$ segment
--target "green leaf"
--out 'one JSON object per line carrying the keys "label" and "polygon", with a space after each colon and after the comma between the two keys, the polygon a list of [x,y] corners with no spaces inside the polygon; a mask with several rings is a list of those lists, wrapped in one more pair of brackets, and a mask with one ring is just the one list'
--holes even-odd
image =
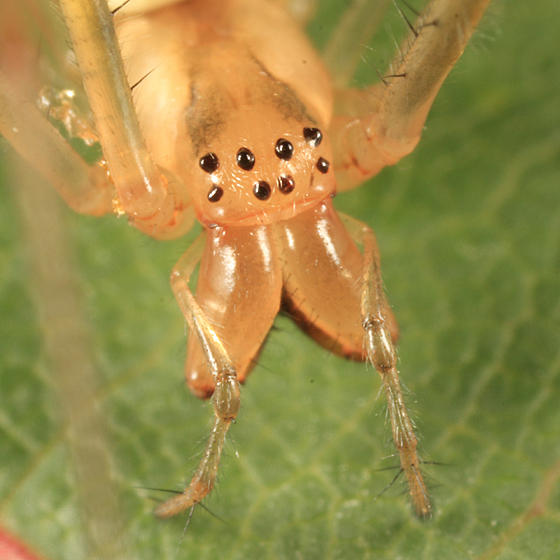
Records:
{"label": "green leaf", "polygon": [[[210,427],[211,409],[183,389],[184,325],[168,284],[168,273],[188,241],[157,242],[128,227],[125,219],[80,217],[64,211],[67,238],[74,246],[99,387],[97,395],[107,427],[113,472],[117,483],[125,558],[140,559],[290,558],[487,559],[556,558],[560,547],[560,391],[560,235],[560,62],[556,37],[560,10],[555,0],[514,3],[497,1],[440,94],[416,152],[363,187],[335,199],[339,208],[373,225],[379,238],[387,292],[401,326],[400,371],[421,437],[421,456],[435,464],[425,466],[436,507],[433,519],[423,523],[413,517],[401,481],[382,493],[396,472],[381,469],[395,465],[377,374],[371,368],[334,357],[305,337],[288,319],[280,317],[242,393],[242,409],[226,446],[217,487],[205,504],[217,517],[198,507],[184,536],[185,515],[163,523],[151,516],[153,493],[137,486],[181,488],[195,468]],[[0,521],[50,559],[85,558],[80,503],[53,381],[33,300],[33,281],[13,184],[0,189],[0,313]],[[368,51],[359,78],[372,80],[388,58],[383,50]],[[329,1],[312,29],[317,38],[335,24]]]}

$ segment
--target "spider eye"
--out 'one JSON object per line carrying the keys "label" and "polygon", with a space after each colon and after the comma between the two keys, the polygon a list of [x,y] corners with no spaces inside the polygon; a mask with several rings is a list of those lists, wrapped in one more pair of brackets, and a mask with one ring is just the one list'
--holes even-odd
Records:
{"label": "spider eye", "polygon": [[283,176],[279,177],[278,182],[278,187],[280,191],[284,194],[289,194],[294,190],[295,186],[295,182],[292,176]]}
{"label": "spider eye", "polygon": [[294,149],[292,143],[287,140],[280,138],[277,142],[275,148],[275,153],[280,159],[287,160],[291,159]]}
{"label": "spider eye", "polygon": [[326,174],[327,173],[329,169],[329,165],[330,165],[328,161],[321,157],[320,157],[317,162],[316,166],[320,173]]}
{"label": "spider eye", "polygon": [[263,181],[258,181],[260,182],[255,183],[253,188],[253,192],[256,198],[260,200],[266,200],[270,197],[271,193],[271,187],[267,182]]}
{"label": "spider eye", "polygon": [[322,141],[323,136],[321,131],[317,128],[303,128],[303,134],[305,139],[308,143],[314,147],[316,147],[320,145]]}
{"label": "spider eye", "polygon": [[238,152],[236,157],[238,166],[243,169],[247,171],[251,170],[254,166],[255,162],[255,157],[253,153],[249,149],[245,148],[240,148]]}
{"label": "spider eye", "polygon": [[218,202],[222,197],[224,193],[223,189],[222,188],[218,186],[213,186],[208,193],[207,197],[210,202]]}
{"label": "spider eye", "polygon": [[217,155],[214,153],[210,152],[201,157],[199,161],[199,165],[205,172],[210,173],[214,172],[219,166],[219,161]]}

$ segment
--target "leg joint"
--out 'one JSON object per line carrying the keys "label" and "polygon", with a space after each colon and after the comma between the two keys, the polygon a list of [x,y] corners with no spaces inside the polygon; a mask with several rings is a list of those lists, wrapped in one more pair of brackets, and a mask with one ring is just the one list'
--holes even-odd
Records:
{"label": "leg joint", "polygon": [[387,373],[396,367],[397,358],[395,350],[391,341],[391,337],[389,331],[385,326],[383,320],[368,323],[367,327],[363,325],[366,330],[367,352],[368,358],[378,371],[383,374]]}
{"label": "leg joint", "polygon": [[362,326],[365,331],[376,330],[382,327],[384,323],[384,319],[379,315],[367,315],[362,322]]}
{"label": "leg joint", "polygon": [[225,421],[231,421],[235,419],[238,413],[240,405],[240,393],[239,384],[235,372],[228,371],[218,377],[213,397],[214,409],[217,417]]}

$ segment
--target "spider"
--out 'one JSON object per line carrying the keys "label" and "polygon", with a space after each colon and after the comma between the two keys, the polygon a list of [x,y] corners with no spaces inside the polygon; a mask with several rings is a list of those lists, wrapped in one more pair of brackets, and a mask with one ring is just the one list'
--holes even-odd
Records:
{"label": "spider", "polygon": [[[356,360],[369,361],[380,374],[386,396],[393,438],[416,514],[429,518],[432,508],[416,448],[418,443],[404,403],[397,368],[398,327],[382,289],[379,252],[373,231],[367,225],[337,213],[332,204],[334,193],[354,188],[386,166],[395,164],[415,148],[430,108],[443,81],[462,52],[490,0],[433,0],[410,28],[409,36],[381,82],[364,89],[335,90],[328,72],[300,29],[304,16],[291,12],[289,3],[279,0],[114,1],[60,0],[95,124],[77,116],[69,99],[45,96],[45,105],[64,121],[65,128],[88,142],[99,141],[104,152],[101,165],[90,166],[81,159],[41,113],[18,100],[7,77],[0,73],[0,132],[22,156],[32,162],[74,210],[91,215],[126,214],[132,226],[157,239],[181,238],[198,221],[205,230],[172,268],[171,287],[190,329],[185,373],[189,389],[200,398],[212,398],[215,419],[205,452],[186,490],[156,507],[158,517],[169,517],[199,504],[214,487],[225,437],[240,408],[240,390],[280,308],[288,311],[303,330],[332,352]],[[188,280],[199,265],[196,295],[191,292]]]}

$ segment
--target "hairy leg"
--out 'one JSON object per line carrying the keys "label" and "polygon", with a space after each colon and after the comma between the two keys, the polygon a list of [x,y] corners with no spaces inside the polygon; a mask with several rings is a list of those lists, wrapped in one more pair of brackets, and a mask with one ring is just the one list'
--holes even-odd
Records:
{"label": "hairy leg", "polygon": [[410,32],[399,53],[380,83],[363,90],[347,90],[338,97],[336,112],[330,130],[333,142],[339,190],[346,190],[356,186],[377,173],[385,166],[394,164],[413,150],[418,142],[429,111],[440,88],[448,74],[461,55],[484,12],[490,0],[432,0],[414,24],[409,23]]}
{"label": "hairy leg", "polygon": [[212,490],[216,478],[222,450],[227,432],[239,409],[240,403],[240,391],[235,368],[223,345],[200,308],[188,286],[188,281],[201,257],[204,244],[204,235],[201,235],[183,256],[174,268],[171,275],[171,283],[175,296],[192,333],[198,337],[205,354],[208,366],[214,378],[215,388],[212,399],[215,417],[214,424],[205,451],[198,467],[189,485],[183,493],[177,495],[158,506],[155,511],[157,516],[163,518],[175,515],[197,504]]}
{"label": "hairy leg", "polygon": [[379,0],[374,3],[369,0],[353,0],[349,7],[345,9],[336,27],[323,50],[323,58],[334,81],[335,86],[341,88],[346,87],[356,71],[363,50],[379,26],[391,0]]}
{"label": "hairy leg", "polygon": [[393,440],[400,457],[401,468],[407,478],[410,494],[416,514],[421,518],[430,517],[432,510],[429,495],[420,468],[420,460],[416,451],[417,443],[413,424],[408,415],[404,401],[397,368],[397,353],[390,334],[388,319],[385,311],[388,307],[383,289],[380,266],[379,252],[373,231],[367,225],[344,215],[344,219],[353,238],[364,246],[363,283],[361,302],[362,314],[362,324],[365,334],[365,341],[368,361],[372,363],[381,376],[387,401],[389,418],[391,423]]}

